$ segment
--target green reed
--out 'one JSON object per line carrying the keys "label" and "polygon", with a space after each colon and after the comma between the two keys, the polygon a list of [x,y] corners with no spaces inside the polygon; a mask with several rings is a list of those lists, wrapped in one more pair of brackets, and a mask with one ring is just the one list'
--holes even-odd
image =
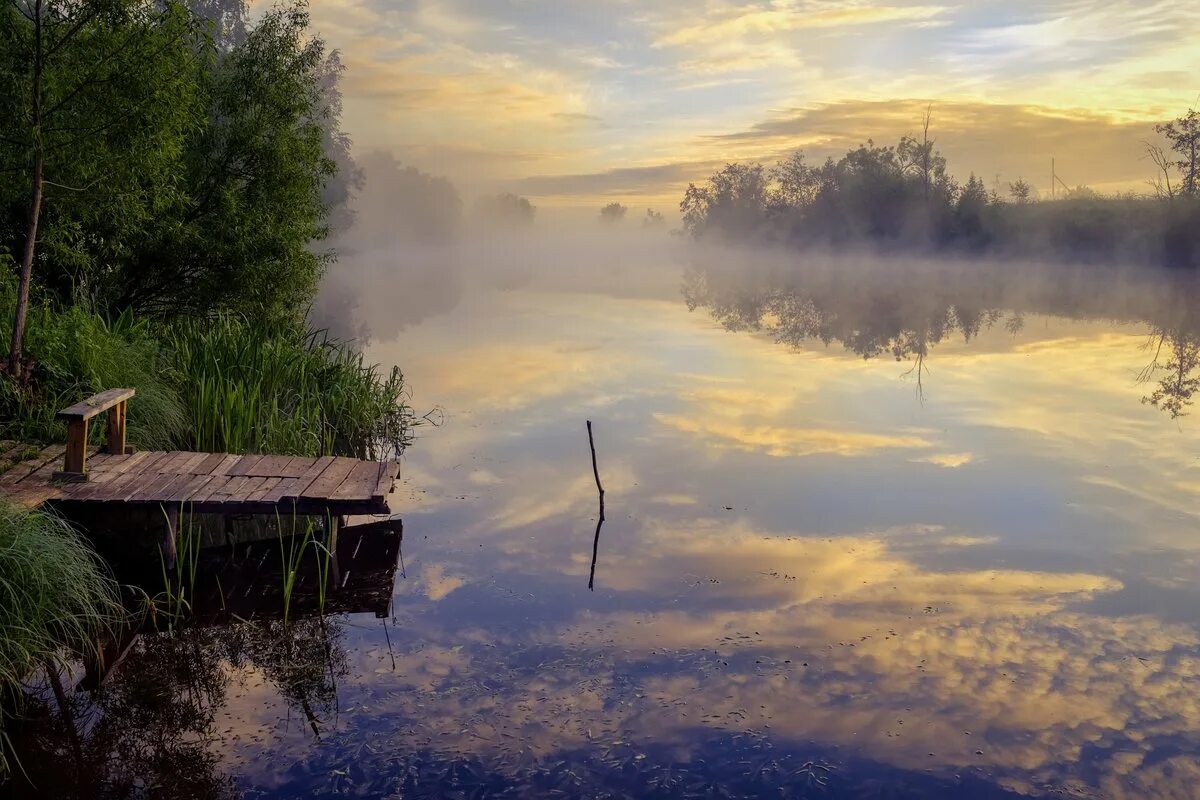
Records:
{"label": "green reed", "polygon": [[413,415],[406,401],[403,377],[397,368],[386,374],[368,364],[351,344],[330,339],[324,332],[309,332],[251,322],[235,316],[220,316],[211,320],[182,322],[168,332],[167,345],[187,414],[187,435],[179,445],[188,449],[227,452],[265,452],[306,455],[335,454],[372,458],[387,450],[400,450],[408,443]]}
{"label": "green reed", "polygon": [[[113,630],[124,618],[116,582],[108,575],[90,547],[65,521],[48,513],[24,511],[0,502],[0,691],[13,703],[19,702],[19,684],[35,669],[63,659],[66,650],[92,657],[100,657],[100,636]],[[0,710],[0,777],[9,769],[3,744],[3,714]]]}

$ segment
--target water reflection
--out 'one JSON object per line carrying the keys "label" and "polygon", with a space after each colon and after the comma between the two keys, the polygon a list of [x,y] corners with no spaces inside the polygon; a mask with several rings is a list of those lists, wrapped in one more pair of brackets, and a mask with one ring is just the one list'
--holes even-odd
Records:
{"label": "water reflection", "polygon": [[1023,329],[1028,312],[1064,317],[1146,322],[1151,325],[1148,361],[1138,381],[1158,383],[1144,401],[1177,418],[1185,414],[1200,383],[1200,315],[1193,301],[1200,283],[1193,273],[1137,273],[1056,266],[1005,265],[1005,270],[952,262],[887,264],[886,268],[840,263],[819,263],[798,268],[766,268],[723,262],[712,264],[698,263],[686,271],[682,291],[689,309],[706,308],[726,330],[765,333],[781,344],[798,349],[811,342],[838,343],[866,359],[889,356],[913,365],[904,375],[914,377],[921,391],[931,349],[953,335],[968,343],[996,325],[1015,336]]}
{"label": "water reflection", "polygon": [[[90,770],[157,787],[157,796],[441,796],[450,795],[911,797],[1189,797],[1200,776],[1200,472],[1194,416],[1148,401],[1164,379],[1185,390],[1196,369],[1170,365],[1196,341],[1195,289],[1182,278],[1026,276],[1018,268],[986,287],[944,265],[891,275],[870,291],[845,268],[744,271],[738,280],[702,264],[687,275],[687,299],[565,291],[468,292],[455,310],[376,347],[372,357],[404,364],[420,403],[443,405],[448,419],[407,453],[396,507],[405,514],[404,567],[385,592],[329,618],[307,617],[289,634],[268,613],[246,624],[230,614],[217,625],[139,647],[185,650],[164,664],[127,658],[100,692],[139,698],[111,724],[141,729],[138,747],[176,747],[199,789],[170,784],[162,757],[122,746]],[[594,420],[607,517],[598,543],[596,482],[581,443],[585,420]],[[180,718],[183,743],[173,745],[146,705]],[[192,657],[197,678],[171,678]]]}

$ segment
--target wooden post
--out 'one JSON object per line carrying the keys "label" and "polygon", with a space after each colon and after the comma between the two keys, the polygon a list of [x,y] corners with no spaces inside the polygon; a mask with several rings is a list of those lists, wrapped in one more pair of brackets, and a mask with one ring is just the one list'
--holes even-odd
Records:
{"label": "wooden post", "polygon": [[81,480],[85,478],[86,470],[86,464],[88,425],[88,419],[72,419],[68,423],[67,448],[65,452],[64,469],[65,476]]}
{"label": "wooden post", "polygon": [[122,401],[107,412],[107,450],[108,454],[124,455],[126,451],[126,417],[127,401]]}

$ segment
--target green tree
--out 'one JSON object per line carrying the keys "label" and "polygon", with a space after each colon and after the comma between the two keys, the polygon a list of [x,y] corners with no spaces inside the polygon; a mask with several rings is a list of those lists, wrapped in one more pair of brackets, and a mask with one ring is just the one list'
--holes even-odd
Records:
{"label": "green tree", "polygon": [[308,11],[302,4],[268,11],[246,32],[243,40],[221,51],[212,69],[205,74],[202,88],[207,106],[207,121],[187,140],[183,155],[185,192],[179,203],[132,245],[118,268],[107,271],[100,293],[106,303],[161,315],[197,314],[225,308],[272,319],[300,319],[331,256],[311,246],[328,234],[326,189],[338,168],[326,149],[340,105],[323,93],[330,76],[323,41],[310,35]]}
{"label": "green tree", "polygon": [[8,0],[0,10],[0,170],[1,248],[20,252],[18,295],[6,368],[15,378],[23,375],[22,342],[35,263],[56,265],[62,284],[80,284],[91,278],[88,268],[120,256],[126,232],[152,223],[178,199],[180,182],[178,155],[189,133],[203,117],[197,101],[197,74],[208,53],[189,13],[177,3],[142,0]]}

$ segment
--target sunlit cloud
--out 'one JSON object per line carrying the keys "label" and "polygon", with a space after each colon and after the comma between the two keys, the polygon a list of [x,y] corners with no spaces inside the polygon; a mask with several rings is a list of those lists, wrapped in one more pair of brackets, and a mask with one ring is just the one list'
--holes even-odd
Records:
{"label": "sunlit cloud", "polygon": [[778,0],[774,2],[646,3],[559,4],[504,2],[483,5],[444,0],[410,4],[380,0],[331,0],[313,5],[314,26],[344,55],[347,127],[361,146],[388,149],[410,164],[447,174],[470,191],[517,186],[548,207],[593,205],[592,192],[671,209],[687,181],[703,178],[713,163],[751,158],[769,159],[801,147],[823,157],[864,140],[889,141],[917,126],[924,106],[934,103],[938,142],[956,174],[1023,176],[1041,186],[1050,157],[1060,158],[1069,180],[1111,191],[1143,188],[1150,171],[1141,159],[1141,140],[1153,136],[1153,123],[1186,110],[1196,94],[1192,79],[1200,65],[1190,34],[1200,22],[1200,8],[1185,0],[1107,3],[1096,0],[961,4]]}

